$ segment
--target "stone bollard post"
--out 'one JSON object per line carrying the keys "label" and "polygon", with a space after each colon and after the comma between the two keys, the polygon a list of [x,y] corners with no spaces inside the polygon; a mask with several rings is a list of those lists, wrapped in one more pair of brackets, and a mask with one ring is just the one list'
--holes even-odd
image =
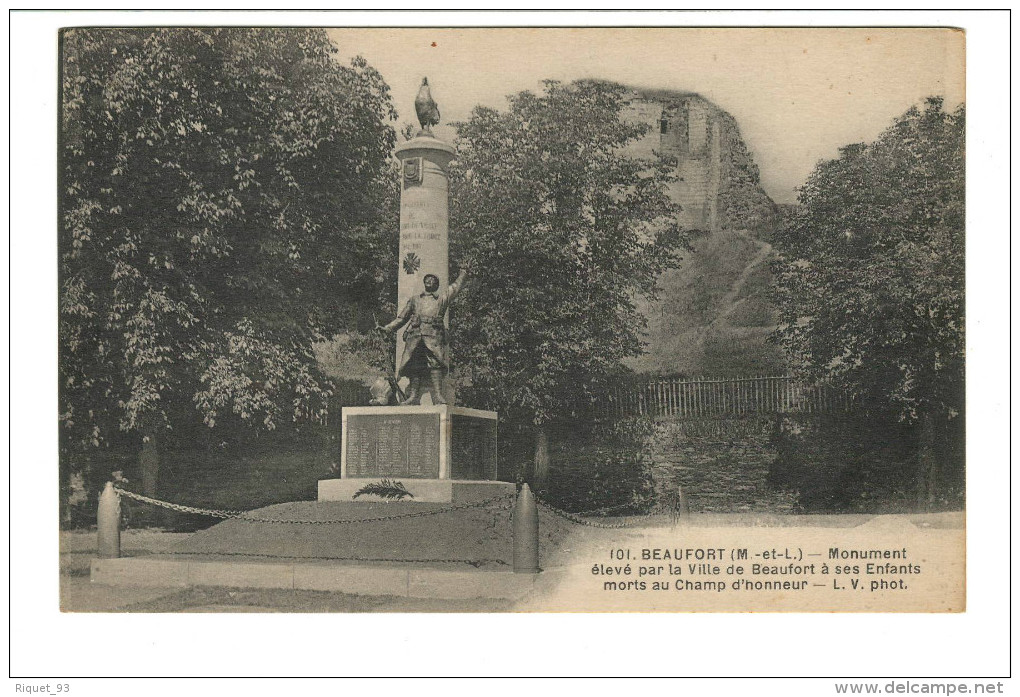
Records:
{"label": "stone bollard post", "polygon": [[539,523],[537,505],[534,496],[526,482],[519,491],[513,513],[513,573],[539,573]]}
{"label": "stone bollard post", "polygon": [[99,498],[97,519],[98,537],[98,556],[102,558],[120,558],[121,547],[120,536],[120,496],[115,490],[112,482],[107,482],[104,489]]}

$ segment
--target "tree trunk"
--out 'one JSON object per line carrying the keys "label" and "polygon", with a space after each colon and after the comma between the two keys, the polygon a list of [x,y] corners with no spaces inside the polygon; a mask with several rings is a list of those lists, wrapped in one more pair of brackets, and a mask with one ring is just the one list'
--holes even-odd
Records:
{"label": "tree trunk", "polygon": [[60,521],[62,526],[70,524],[71,520],[71,513],[69,500],[71,492],[71,464],[69,454],[61,449],[59,456],[58,466],[59,478],[59,503]]}
{"label": "tree trunk", "polygon": [[548,483],[550,466],[548,433],[545,426],[539,426],[536,432],[535,443],[534,466],[535,488],[540,490],[545,489]]}
{"label": "tree trunk", "polygon": [[157,493],[157,484],[160,465],[160,456],[158,446],[157,429],[150,429],[144,434],[140,459],[142,486],[142,494],[151,497],[155,497]]}
{"label": "tree trunk", "polygon": [[917,504],[919,510],[930,510],[942,487],[941,477],[940,454],[937,444],[937,430],[934,416],[926,412],[921,418],[918,448],[917,493]]}

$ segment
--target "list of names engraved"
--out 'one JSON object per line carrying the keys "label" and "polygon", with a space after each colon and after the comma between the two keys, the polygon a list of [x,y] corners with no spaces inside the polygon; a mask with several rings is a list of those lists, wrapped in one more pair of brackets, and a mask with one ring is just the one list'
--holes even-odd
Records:
{"label": "list of names engraved", "polygon": [[346,477],[386,477],[439,478],[439,416],[434,414],[359,414],[348,416],[345,434]]}

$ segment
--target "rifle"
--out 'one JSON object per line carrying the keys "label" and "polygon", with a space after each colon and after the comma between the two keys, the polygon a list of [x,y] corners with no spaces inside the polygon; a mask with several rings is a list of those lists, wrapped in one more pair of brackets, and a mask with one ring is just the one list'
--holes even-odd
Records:
{"label": "rifle", "polygon": [[397,399],[398,403],[405,399],[405,394],[399,386],[395,374],[391,372],[385,376],[386,379],[394,393]]}
{"label": "rifle", "polygon": [[[406,395],[399,386],[398,379],[394,370],[390,370],[384,377],[387,381],[393,391],[398,403],[404,400]],[[373,321],[377,330],[382,329],[381,325],[379,325],[377,318],[373,311]]]}

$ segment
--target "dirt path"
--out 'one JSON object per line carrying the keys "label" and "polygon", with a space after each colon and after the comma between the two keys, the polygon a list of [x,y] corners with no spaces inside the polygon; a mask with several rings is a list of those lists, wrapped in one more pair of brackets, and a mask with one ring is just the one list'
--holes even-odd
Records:
{"label": "dirt path", "polygon": [[177,613],[319,613],[352,612],[366,613],[411,612],[443,613],[456,612],[506,612],[513,608],[509,601],[478,599],[443,600],[385,596],[363,596],[332,592],[280,589],[254,589],[215,587],[155,588],[92,585],[87,577],[68,578],[61,577],[60,607],[62,612]]}
{"label": "dirt path", "polygon": [[706,326],[703,331],[702,339],[707,335],[708,331],[725,320],[743,303],[746,298],[738,298],[751,274],[766,260],[773,251],[773,247],[767,242],[753,238],[745,231],[736,231],[737,235],[755,244],[761,245],[756,255],[745,267],[734,281],[730,288],[720,299],[720,305],[722,309],[713,321]]}

